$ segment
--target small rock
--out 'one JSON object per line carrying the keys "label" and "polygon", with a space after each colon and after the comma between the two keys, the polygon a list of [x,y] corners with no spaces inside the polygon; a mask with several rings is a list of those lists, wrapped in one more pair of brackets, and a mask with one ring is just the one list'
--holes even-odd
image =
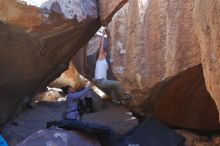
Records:
{"label": "small rock", "polygon": [[58,99],[64,97],[57,91],[52,89],[52,90],[47,91],[39,94],[34,97],[35,100],[38,101],[45,101],[52,102],[56,102]]}
{"label": "small rock", "polygon": [[194,146],[219,146],[214,144],[215,143],[209,142],[197,142],[199,143],[195,143]]}
{"label": "small rock", "polygon": [[220,146],[220,136],[213,136],[212,139],[213,143]]}
{"label": "small rock", "polygon": [[175,131],[186,138],[186,146],[195,146],[195,144],[200,144],[200,142],[204,142],[208,141],[208,138],[200,136],[192,132],[184,130],[177,130]]}

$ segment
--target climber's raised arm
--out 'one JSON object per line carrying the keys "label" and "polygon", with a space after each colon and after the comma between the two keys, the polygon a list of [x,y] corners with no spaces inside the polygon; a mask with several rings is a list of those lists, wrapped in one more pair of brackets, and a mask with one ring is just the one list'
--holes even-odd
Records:
{"label": "climber's raised arm", "polygon": [[105,37],[104,39],[105,34],[105,30],[103,30],[101,39],[99,47],[99,52],[98,59],[102,59],[105,58],[105,54],[106,52],[104,50],[104,43]]}

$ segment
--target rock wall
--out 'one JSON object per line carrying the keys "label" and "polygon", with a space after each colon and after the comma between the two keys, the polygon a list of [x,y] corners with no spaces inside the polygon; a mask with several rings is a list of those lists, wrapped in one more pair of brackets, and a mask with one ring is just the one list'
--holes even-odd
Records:
{"label": "rock wall", "polygon": [[112,19],[112,17],[120,8],[124,6],[124,4],[128,2],[128,0],[116,0],[112,1],[108,0],[102,0],[100,1],[99,2],[99,6],[100,22],[103,23],[101,24],[105,26],[109,24],[109,23]]}
{"label": "rock wall", "polygon": [[[217,55],[217,43],[212,44],[213,36],[217,41],[217,12],[213,14],[213,18],[209,18],[214,9],[218,9],[217,3],[209,2],[186,0],[162,0],[158,1],[152,0],[130,0],[121,10],[117,12],[109,26],[111,45],[111,55],[113,62],[113,71],[122,84],[126,91],[136,96],[128,105],[132,111],[145,116],[154,114],[162,121],[170,125],[186,128],[199,129],[210,129],[215,130],[219,128],[218,117],[218,111],[215,104],[219,87],[217,76],[219,72],[217,70],[219,60]],[[203,21],[210,23],[216,22],[213,28],[212,37],[203,31],[199,25],[204,25]],[[212,30],[211,26],[205,26],[204,29]],[[212,47],[212,51],[207,50],[214,44],[216,44],[216,46]],[[215,103],[210,97],[214,97]],[[213,71],[209,71],[211,66]],[[199,12],[205,10],[205,12]],[[203,76],[204,72],[205,80]]]}
{"label": "rock wall", "polygon": [[215,101],[219,111],[220,111],[220,77],[219,79],[220,73],[220,51],[219,47],[220,43],[219,38],[220,40],[220,17],[219,19],[220,13],[220,2],[217,0],[213,0],[207,1],[196,0],[194,3],[195,7],[194,11],[195,25],[197,29],[197,35],[199,39],[201,50],[202,61],[205,79],[207,88],[211,95]]}
{"label": "rock wall", "polygon": [[145,1],[138,0],[140,1],[131,1],[121,10],[117,14],[113,19],[110,27],[111,37],[112,60],[114,60],[114,64],[113,69],[126,87],[127,84],[129,89],[140,89],[151,88],[156,84],[167,78],[174,76],[180,72],[185,70],[200,63],[200,49],[195,32],[195,27],[189,27],[193,25],[192,11],[193,5],[192,0],[178,1],[174,3],[168,0],[158,1],[151,1],[145,0]]}
{"label": "rock wall", "polygon": [[76,52],[85,45],[93,34],[99,29],[100,25],[98,18],[97,0],[74,1],[76,0],[64,1],[48,0],[39,6],[33,3],[23,3],[25,2],[30,2],[26,0],[19,1],[13,0],[0,0],[0,55],[1,53],[0,62],[1,69],[0,76],[0,88],[1,86],[0,95],[1,95],[0,102],[0,123],[4,123],[9,119],[17,115],[24,105],[29,101],[31,96],[38,91],[45,88],[49,83],[59,76],[62,72],[68,68],[69,61]]}

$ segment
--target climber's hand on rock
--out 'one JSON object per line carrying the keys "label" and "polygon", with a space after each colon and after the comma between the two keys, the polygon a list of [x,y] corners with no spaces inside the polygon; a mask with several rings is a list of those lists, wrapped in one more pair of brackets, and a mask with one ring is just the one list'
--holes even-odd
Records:
{"label": "climber's hand on rock", "polygon": [[93,83],[89,81],[86,83],[86,86],[91,88],[93,85]]}
{"label": "climber's hand on rock", "polygon": [[102,34],[103,38],[106,34],[106,31],[104,27]]}

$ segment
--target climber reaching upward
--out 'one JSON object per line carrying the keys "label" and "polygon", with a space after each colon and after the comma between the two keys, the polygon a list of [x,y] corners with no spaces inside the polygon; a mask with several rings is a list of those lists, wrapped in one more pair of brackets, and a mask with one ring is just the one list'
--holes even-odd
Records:
{"label": "climber reaching upward", "polygon": [[101,41],[100,42],[99,47],[98,60],[106,59],[107,55],[107,47],[105,45],[105,36],[104,38],[105,34],[105,28],[102,33]]}
{"label": "climber reaching upward", "polygon": [[104,40],[105,30],[103,30],[102,36],[99,47],[98,58],[96,62],[95,75],[95,82],[98,87],[103,88],[111,89],[111,91],[114,91],[115,95],[113,98],[113,102],[120,103],[121,101],[119,100],[123,97],[124,93],[123,89],[121,87],[120,82],[113,80],[108,80],[107,77],[107,72],[109,68],[108,63],[106,59],[107,55],[107,47],[104,43]]}

